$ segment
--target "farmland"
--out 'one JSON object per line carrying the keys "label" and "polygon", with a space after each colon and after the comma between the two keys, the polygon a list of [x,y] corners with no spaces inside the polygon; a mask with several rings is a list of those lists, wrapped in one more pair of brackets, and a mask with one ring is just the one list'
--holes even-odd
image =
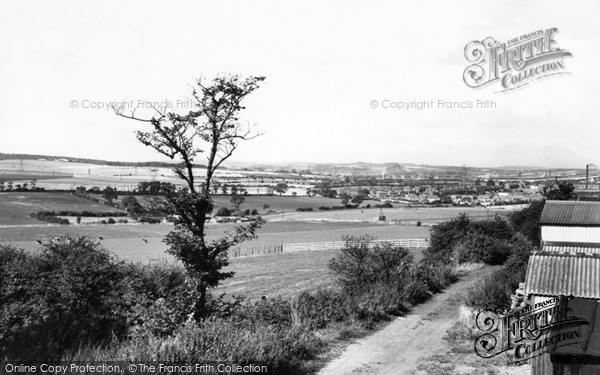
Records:
{"label": "farmland", "polygon": [[[465,211],[473,219],[488,217],[497,213],[506,214],[508,210],[499,209],[487,211],[482,209],[464,208],[384,208],[383,213],[387,218],[387,222],[378,222],[379,209],[358,209],[334,211],[315,211],[320,206],[338,205],[340,200],[324,198],[272,196],[247,196],[242,209],[257,208],[267,221],[257,232],[258,239],[242,244],[244,248],[279,245],[284,243],[340,241],[344,235],[360,236],[367,234],[382,239],[429,238],[429,229],[426,225],[450,219]],[[61,226],[44,223],[29,217],[30,213],[44,210],[51,211],[62,210],[104,212],[117,210],[67,193],[0,193],[0,243],[9,243],[33,252],[41,247],[36,240],[49,241],[54,237],[63,235],[86,236],[94,239],[102,237],[101,244],[121,259],[134,262],[149,263],[156,261],[175,261],[165,252],[166,246],[161,239],[174,227],[170,224],[124,224],[106,225],[94,224]],[[227,269],[236,273],[234,278],[226,281],[217,289],[216,293],[241,294],[254,298],[292,295],[302,290],[331,285],[326,264],[338,251],[299,251],[233,258]],[[208,224],[207,229],[207,239],[216,239],[235,228],[237,224]],[[215,206],[231,206],[228,196],[214,196]],[[314,212],[295,212],[296,208],[313,207]],[[417,259],[421,257],[421,250],[412,249]],[[269,206],[270,213],[265,215],[264,204]],[[420,220],[425,226],[413,225]]]}
{"label": "farmland", "polygon": [[251,299],[257,299],[262,296],[273,297],[280,295],[285,297],[289,297],[303,290],[313,290],[319,287],[324,287],[332,285],[328,269],[328,262],[338,251],[310,251],[304,252],[267,254],[263,256],[250,257],[231,260],[231,264],[224,270],[236,272],[234,278],[225,281],[215,291],[215,295],[226,293],[230,295],[244,295]]}
{"label": "farmland", "polygon": [[[400,208],[384,209],[383,213],[387,218],[387,222],[378,222],[379,208],[330,211],[296,212],[295,208],[327,206],[337,204],[338,200],[325,198],[265,196],[248,196],[242,208],[258,208],[261,215],[266,211],[262,208],[266,203],[273,212],[262,216],[268,221],[257,231],[258,239],[242,244],[243,247],[271,246],[286,243],[339,241],[345,235],[358,236],[368,234],[380,239],[429,238],[429,228],[425,226],[455,217],[463,211],[473,218],[484,218],[497,213],[508,213],[503,208],[486,210],[469,208]],[[108,225],[94,224],[62,226],[45,223],[29,217],[31,213],[44,210],[51,211],[65,210],[103,212],[117,210],[67,193],[0,193],[0,243],[10,243],[27,250],[34,250],[40,247],[36,240],[47,241],[57,236],[68,234],[93,238],[102,237],[102,245],[122,259],[137,262],[147,262],[153,259],[173,259],[165,253],[166,246],[161,240],[174,227],[169,224],[124,224]],[[234,228],[237,224],[208,224],[207,229],[208,239],[215,239]],[[215,196],[215,205],[231,206],[227,196]],[[416,221],[421,221],[424,226],[416,226]],[[307,261],[313,256],[330,256],[330,254],[313,255]]]}
{"label": "farmland", "polygon": [[[261,215],[271,211],[278,213],[280,218],[282,211],[286,217],[299,208],[311,208],[317,212],[319,206],[331,207],[340,205],[340,199],[327,198],[321,197],[295,196],[279,196],[257,195],[248,195],[240,206],[241,211],[248,209],[256,209]],[[213,195],[212,198],[214,206],[214,213],[221,207],[232,208],[231,195]],[[136,196],[140,203],[144,204],[145,196]],[[366,200],[364,204],[378,204],[382,202]],[[267,209],[263,208],[267,204]]]}
{"label": "farmland", "polygon": [[40,211],[57,211],[66,210],[75,211],[110,212],[121,211],[117,209],[100,204],[66,193],[60,193],[40,192],[36,193],[22,192],[0,193],[0,226],[7,225],[32,225],[41,224],[41,222],[35,219],[30,217],[30,214]]}
{"label": "farmland", "polygon": [[[62,226],[42,224],[38,226],[25,226],[5,228],[0,228],[0,242],[13,244],[27,250],[36,250],[39,246],[35,240],[47,241],[56,236],[67,234],[79,236],[85,235],[91,238],[103,237],[102,243],[104,247],[113,252],[122,259],[138,262],[146,262],[150,259],[172,259],[165,252],[166,246],[161,240],[173,226],[168,224],[148,225],[150,224],[100,225]],[[429,234],[429,228],[393,225],[382,225],[362,223],[322,223],[300,222],[277,222],[266,224],[257,231],[259,238],[242,246],[251,246],[272,245],[284,243],[338,241],[345,235],[352,235],[356,236],[368,234],[384,239],[407,238],[427,238]],[[208,239],[216,239],[226,231],[231,230],[236,226],[232,224],[214,224],[207,227]]]}
{"label": "farmland", "polygon": [[[340,205],[340,199],[317,197],[299,196],[295,197],[285,196],[246,196],[244,202],[239,208],[243,210],[256,208],[260,213],[264,212],[263,207],[265,204],[269,206],[269,209],[279,213],[284,212],[286,217],[290,213],[295,212],[297,208],[311,208],[316,211],[321,206],[329,206]],[[231,196],[217,195],[213,197],[213,201],[216,208],[221,207],[226,207],[230,208],[232,205],[230,202]],[[364,204],[377,204],[382,202],[376,201],[365,201]]]}
{"label": "farmland", "polygon": [[[180,185],[181,180],[177,177],[171,168],[163,166],[157,167],[139,166],[122,166],[95,164],[79,162],[70,162],[65,159],[45,160],[26,160],[0,160],[0,181],[11,181],[17,184],[30,183],[35,177],[39,180],[36,186],[48,190],[73,190],[79,186],[103,188],[110,185],[120,191],[132,191],[137,187],[139,182],[156,180]],[[300,195],[305,193],[307,188],[315,184],[321,177],[309,176],[300,176],[287,173],[281,174],[273,172],[252,170],[238,170],[222,168],[215,173],[215,180],[224,184],[243,186],[251,194],[266,194],[268,190],[267,186],[274,185],[285,180],[289,186],[287,195],[294,193]],[[207,171],[203,168],[194,168],[194,174],[198,177],[204,176]]]}
{"label": "farmland", "polygon": [[[401,207],[395,208],[387,208],[382,210],[384,216],[386,216],[386,220],[415,224],[418,220],[425,224],[438,223],[455,217],[462,213],[466,213],[470,218],[477,219],[483,219],[497,215],[506,215],[523,206],[498,206],[487,209],[466,207],[420,208]],[[273,215],[266,217],[270,220],[278,221],[283,220],[293,221],[298,220],[329,221],[376,221],[380,213],[379,208],[370,208],[368,209],[359,209],[330,211],[308,212],[294,212],[286,213],[284,217],[281,215]]]}

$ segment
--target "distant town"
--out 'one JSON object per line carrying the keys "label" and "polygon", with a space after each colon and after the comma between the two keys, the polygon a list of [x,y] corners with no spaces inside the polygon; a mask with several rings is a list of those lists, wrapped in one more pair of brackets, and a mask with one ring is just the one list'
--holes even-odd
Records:
{"label": "distant town", "polygon": [[[481,207],[524,204],[541,198],[544,189],[562,180],[572,183],[580,200],[599,200],[599,170],[593,163],[579,169],[551,169],[532,167],[481,168],[464,166],[456,167],[393,163],[380,164],[370,163],[337,164],[329,163],[298,163],[276,164],[244,163],[231,162],[219,172],[211,189],[216,194],[303,196],[340,199],[342,206],[357,207],[367,200],[375,200],[409,206],[448,206]],[[180,181],[172,170],[173,164],[162,162],[147,162],[139,163],[21,154],[0,154],[0,191],[56,190],[63,191],[102,191],[108,187],[116,191],[136,193],[142,189],[142,183],[160,182],[178,185]],[[196,165],[201,175],[203,166]]]}

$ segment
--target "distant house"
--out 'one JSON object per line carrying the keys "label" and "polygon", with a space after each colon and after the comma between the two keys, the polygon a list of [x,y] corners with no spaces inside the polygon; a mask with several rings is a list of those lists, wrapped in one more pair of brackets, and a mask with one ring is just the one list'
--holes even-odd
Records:
{"label": "distant house", "polygon": [[[541,231],[541,251],[532,253],[529,260],[525,284],[525,295],[530,295],[532,306],[553,299],[559,299],[564,306],[568,306],[571,315],[581,318],[586,324],[577,326],[569,325],[549,330],[540,340],[548,339],[553,345],[548,353],[535,357],[532,361],[532,375],[565,374],[581,375],[600,374],[600,202],[551,201],[547,201],[540,219]],[[557,340],[569,330],[580,336],[571,342]]]}

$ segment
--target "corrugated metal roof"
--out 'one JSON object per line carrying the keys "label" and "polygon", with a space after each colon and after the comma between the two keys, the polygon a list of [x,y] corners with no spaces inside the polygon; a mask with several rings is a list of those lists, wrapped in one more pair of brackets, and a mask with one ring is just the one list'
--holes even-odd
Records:
{"label": "corrugated metal roof", "polygon": [[559,244],[545,244],[543,248],[543,252],[565,253],[572,254],[582,253],[585,254],[600,254],[600,246],[582,246],[578,244],[571,244],[561,243]]}
{"label": "corrugated metal roof", "polygon": [[548,200],[545,204],[540,220],[540,224],[545,225],[570,225],[593,226],[600,226],[600,202],[559,201],[554,201]]}
{"label": "corrugated metal roof", "polygon": [[600,299],[600,256],[593,254],[556,254],[545,252],[538,252],[530,256],[528,266],[525,285],[525,294],[530,294],[554,296],[563,295],[587,298]]}

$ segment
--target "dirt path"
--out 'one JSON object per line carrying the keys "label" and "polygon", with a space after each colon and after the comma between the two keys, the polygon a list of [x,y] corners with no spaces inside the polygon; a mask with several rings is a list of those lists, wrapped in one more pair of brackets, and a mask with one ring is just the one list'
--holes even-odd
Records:
{"label": "dirt path", "polygon": [[444,352],[447,346],[446,342],[442,338],[446,332],[456,321],[459,317],[459,307],[461,303],[461,298],[469,287],[477,282],[481,276],[491,272],[492,268],[488,267],[470,273],[441,293],[436,295],[426,303],[416,306],[410,314],[402,318],[398,318],[383,329],[350,345],[339,357],[335,359],[319,372],[319,375],[373,375],[378,374],[385,375],[408,374],[416,369],[420,358],[429,356]]}

